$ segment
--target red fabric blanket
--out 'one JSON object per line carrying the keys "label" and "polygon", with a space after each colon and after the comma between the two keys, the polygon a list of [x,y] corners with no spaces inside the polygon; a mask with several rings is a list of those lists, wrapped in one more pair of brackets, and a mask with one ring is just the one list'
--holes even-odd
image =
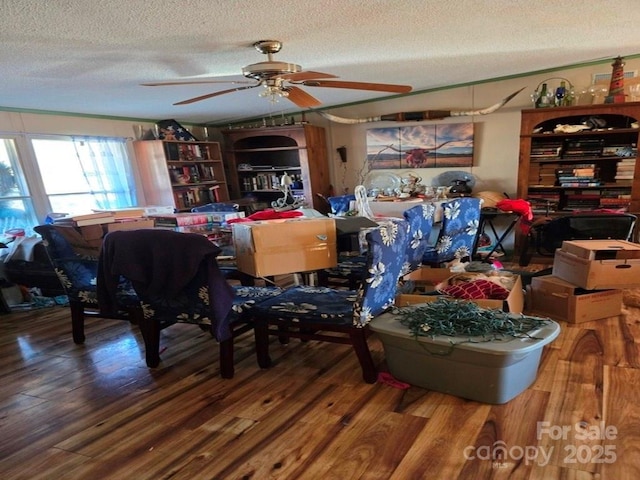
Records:
{"label": "red fabric blanket", "polygon": [[302,212],[294,210],[290,210],[281,212],[277,212],[273,209],[266,209],[255,213],[249,216],[244,218],[240,218],[230,219],[226,222],[229,224],[241,222],[245,222],[263,220],[281,219],[292,218],[303,216]]}
{"label": "red fabric blanket", "polygon": [[502,211],[513,212],[520,215],[520,228],[524,234],[528,234],[533,218],[533,212],[530,203],[522,199],[505,199],[497,202],[496,207]]}

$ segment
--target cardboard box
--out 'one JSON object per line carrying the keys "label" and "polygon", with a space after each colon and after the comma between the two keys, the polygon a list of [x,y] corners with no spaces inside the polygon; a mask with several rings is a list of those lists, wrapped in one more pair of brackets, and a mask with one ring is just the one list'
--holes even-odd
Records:
{"label": "cardboard box", "polygon": [[106,225],[107,232],[119,231],[124,230],[134,230],[139,229],[154,228],[155,219],[150,218],[142,218],[137,220],[123,221],[117,221]]}
{"label": "cardboard box", "polygon": [[565,241],[560,249],[555,251],[552,275],[587,290],[595,290],[636,288],[640,287],[640,245],[620,240],[583,240],[581,241]]}
{"label": "cardboard box", "polygon": [[580,258],[591,260],[640,259],[640,244],[630,242],[621,240],[600,240],[564,241],[560,250],[570,253]]}
{"label": "cardboard box", "polygon": [[337,254],[335,221],[330,218],[297,219],[234,223],[232,229],[238,271],[257,277],[269,276],[308,271],[334,267],[337,265]]}
{"label": "cardboard box", "polygon": [[557,320],[562,320],[572,323],[580,323],[620,315],[623,302],[623,291],[614,289],[606,290],[585,290],[557,277],[550,275],[538,277],[533,277],[531,285],[527,288],[528,310],[535,314],[545,315]]}
{"label": "cardboard box", "polygon": [[[408,280],[414,282],[414,290],[410,293],[404,293],[397,296],[395,302],[396,306],[405,306],[422,303],[429,303],[438,299],[441,295],[429,295],[428,292],[435,292],[446,285],[448,281],[454,274],[447,269],[435,268],[424,268],[424,267],[404,276],[404,280]],[[484,308],[497,309],[508,312],[515,313],[522,313],[524,309],[524,296],[522,282],[520,275],[510,275],[514,277],[514,283],[509,295],[506,300],[484,299],[469,300]]]}
{"label": "cardboard box", "polygon": [[[103,224],[93,224],[95,225],[84,226],[78,227],[83,238],[87,240],[87,241],[101,239],[103,238],[104,233]],[[110,223],[106,225],[111,225]]]}
{"label": "cardboard box", "polygon": [[468,337],[413,337],[405,326],[401,325],[397,315],[387,313],[373,319],[370,323],[370,329],[378,335],[383,344],[386,360],[390,373],[399,380],[424,388],[486,403],[497,404],[507,403],[535,381],[543,347],[555,339],[561,330],[554,320],[531,333],[531,338],[521,338],[491,342],[470,343]]}

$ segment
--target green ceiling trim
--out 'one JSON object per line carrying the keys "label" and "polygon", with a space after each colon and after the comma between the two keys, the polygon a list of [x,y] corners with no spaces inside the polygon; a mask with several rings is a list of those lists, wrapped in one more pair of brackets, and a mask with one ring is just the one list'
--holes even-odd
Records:
{"label": "green ceiling trim", "polygon": [[[313,109],[311,111],[320,111],[348,107],[382,101],[386,101],[408,96],[419,95],[452,89],[465,87],[521,78],[543,74],[553,73],[563,70],[568,70],[609,63],[614,58],[608,58],[539,70],[476,81],[456,84],[415,91],[405,94],[392,95],[385,97],[342,104]],[[0,111],[46,115],[67,116],[81,118],[88,118],[108,120],[155,123],[160,120],[137,117],[125,117],[91,114],[57,111],[53,111],[7,107],[0,106]],[[258,116],[232,122],[216,123],[197,123],[185,122],[185,124],[193,126],[205,126],[213,128],[226,128],[230,126],[260,121],[264,116]],[[309,112],[309,110],[291,112],[284,116],[289,117]],[[624,56],[624,60],[640,58],[640,53]]]}
{"label": "green ceiling trim", "polygon": [[[414,91],[404,94],[398,94],[370,100],[366,100],[312,109],[312,112],[355,106],[380,101],[385,101],[410,96],[436,92],[465,87],[521,78],[544,74],[555,73],[559,71],[569,70],[597,65],[606,64],[614,60],[610,58],[578,63],[564,66],[545,69],[481,80],[438,87],[427,89]],[[207,124],[206,126],[214,128],[226,128],[231,125],[232,126],[259,121],[264,117],[252,117],[246,119],[230,123],[218,124]],[[640,58],[640,52],[639,54],[627,55],[624,56],[624,60]],[[309,110],[286,114],[287,117],[303,113]]]}

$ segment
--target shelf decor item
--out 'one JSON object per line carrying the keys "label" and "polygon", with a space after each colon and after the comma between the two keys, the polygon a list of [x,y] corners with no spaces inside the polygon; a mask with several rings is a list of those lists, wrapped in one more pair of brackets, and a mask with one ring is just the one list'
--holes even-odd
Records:
{"label": "shelf decor item", "polygon": [[184,127],[176,121],[172,119],[159,121],[156,125],[159,127],[159,139],[164,140],[192,141],[196,141],[196,138]]}
{"label": "shelf decor item", "polygon": [[621,103],[625,102],[624,87],[624,66],[625,64],[622,57],[618,56],[612,64],[613,69],[608,94],[605,98],[605,103]]}
{"label": "shelf decor item", "polygon": [[[573,105],[576,93],[573,84],[567,79],[563,77],[551,77],[541,81],[531,95],[531,99],[533,103],[534,108],[543,108],[550,107],[569,106]],[[554,88],[550,82],[554,80],[560,80],[558,86]]]}

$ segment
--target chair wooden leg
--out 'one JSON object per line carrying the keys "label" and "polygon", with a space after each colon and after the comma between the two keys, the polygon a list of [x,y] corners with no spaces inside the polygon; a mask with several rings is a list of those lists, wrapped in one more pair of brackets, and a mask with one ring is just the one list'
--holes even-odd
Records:
{"label": "chair wooden leg", "polygon": [[288,331],[287,327],[283,325],[278,325],[278,329],[280,333],[278,337],[280,344],[284,345],[288,345],[290,342],[290,336],[288,335]]}
{"label": "chair wooden leg", "polygon": [[519,266],[527,266],[530,262],[533,255],[529,252],[530,244],[529,236],[528,235],[524,237],[521,248],[519,260]]}
{"label": "chair wooden leg", "polygon": [[268,321],[254,320],[254,331],[256,354],[259,367],[265,369],[270,367],[272,363],[269,354],[269,340]]}
{"label": "chair wooden leg", "polygon": [[79,344],[83,344],[85,340],[84,325],[84,307],[81,303],[77,302],[70,302],[70,306],[72,325],[72,335],[74,343]]}
{"label": "chair wooden leg", "polygon": [[221,377],[229,379],[233,378],[234,374],[234,339],[230,337],[229,339],[219,342],[219,351],[220,371]]}
{"label": "chair wooden leg", "polygon": [[145,351],[146,363],[149,368],[154,368],[158,366],[160,361],[159,353],[160,335],[160,327],[159,322],[151,318],[147,318],[142,314],[134,314],[135,318],[137,318],[139,327],[145,343]]}
{"label": "chair wooden leg", "polygon": [[367,383],[375,383],[377,379],[377,370],[373,361],[368,345],[366,335],[366,330],[363,328],[358,328],[356,329],[352,329],[349,334],[352,344],[361,366],[364,381]]}

